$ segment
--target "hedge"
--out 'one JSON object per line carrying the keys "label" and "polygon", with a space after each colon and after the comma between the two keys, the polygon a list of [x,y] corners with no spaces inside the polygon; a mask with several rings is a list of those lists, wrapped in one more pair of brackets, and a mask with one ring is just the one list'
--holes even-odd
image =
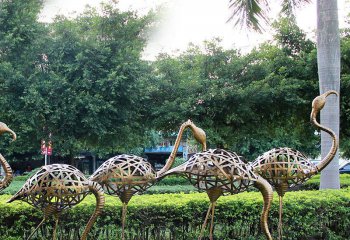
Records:
{"label": "hedge", "polygon": [[[320,179],[321,175],[320,174],[313,177],[306,182],[297,189],[308,190],[318,190],[320,185]],[[350,174],[340,174],[340,182],[341,188],[346,188],[350,187]]]}
{"label": "hedge", "polygon": [[[201,225],[209,203],[208,198],[205,193],[194,193],[192,194],[171,194],[134,196],[129,203],[127,219],[127,239],[187,239],[194,239],[198,237]],[[350,225],[350,188],[339,190],[288,192],[284,199],[284,240],[298,240],[335,239],[333,240],[349,239]],[[231,196],[219,197],[215,217],[215,239],[232,239],[249,240],[264,239],[259,226],[259,219],[262,206],[262,198],[259,192],[249,192]],[[19,201],[9,204],[5,203],[11,195],[0,195],[0,235],[2,240],[14,240],[26,238],[42,218],[42,213],[25,203]],[[58,232],[61,240],[78,239],[95,206],[94,198],[90,196],[79,205],[62,214]],[[105,210],[94,226],[89,236],[90,239],[120,239],[121,221],[121,204],[119,199],[107,195]],[[269,221],[272,234],[277,240],[278,208],[278,198],[275,194]],[[41,229],[34,239],[51,239],[52,220]]]}

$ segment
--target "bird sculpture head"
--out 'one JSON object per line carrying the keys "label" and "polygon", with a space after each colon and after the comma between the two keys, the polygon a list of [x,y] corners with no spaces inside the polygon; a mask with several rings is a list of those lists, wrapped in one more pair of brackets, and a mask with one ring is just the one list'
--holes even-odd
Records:
{"label": "bird sculpture head", "polygon": [[201,144],[203,148],[203,149],[201,150],[206,151],[206,134],[204,130],[198,127],[189,119],[186,123],[189,126],[193,133],[194,138]]}
{"label": "bird sculpture head", "polygon": [[16,139],[16,133],[9,128],[5,123],[1,122],[0,123],[0,135],[6,132],[10,133],[11,135],[12,133],[13,141],[17,140]]}
{"label": "bird sculpture head", "polygon": [[310,118],[311,118],[311,121],[316,118],[316,117],[320,110],[322,110],[325,105],[326,101],[326,99],[329,95],[333,94],[337,96],[338,96],[338,93],[336,91],[332,90],[328,91],[315,98],[312,103],[312,110]]}

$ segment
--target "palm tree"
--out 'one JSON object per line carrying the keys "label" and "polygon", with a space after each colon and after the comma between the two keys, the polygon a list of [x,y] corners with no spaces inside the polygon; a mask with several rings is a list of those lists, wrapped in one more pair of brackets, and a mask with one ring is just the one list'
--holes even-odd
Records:
{"label": "palm tree", "polygon": [[[330,90],[340,91],[340,42],[338,17],[337,0],[317,0],[317,57],[320,95]],[[268,22],[269,5],[272,1],[264,0],[229,0],[229,6],[232,11],[232,14],[228,21],[235,21],[235,25],[240,24],[261,32],[264,24]],[[339,135],[339,98],[332,96],[327,104],[321,112],[321,124],[330,127],[338,137]],[[340,188],[338,162],[339,164],[339,153],[337,153],[333,160],[321,174],[321,189],[328,188]],[[290,16],[294,16],[294,12],[295,8],[303,4],[311,2],[311,0],[281,0],[282,12]],[[332,143],[331,138],[322,132],[321,137],[321,158],[325,157]]]}

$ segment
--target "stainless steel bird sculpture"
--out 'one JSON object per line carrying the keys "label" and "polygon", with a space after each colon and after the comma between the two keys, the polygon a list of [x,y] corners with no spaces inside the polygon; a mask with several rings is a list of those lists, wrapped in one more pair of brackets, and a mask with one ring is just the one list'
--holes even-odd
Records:
{"label": "stainless steel bird sculpture", "polygon": [[162,178],[164,172],[170,169],[174,162],[183,133],[186,128],[190,128],[196,140],[200,142],[205,150],[206,146],[206,139],[205,132],[201,129],[195,126],[191,119],[182,124],[179,131],[172,151],[164,167],[158,172],[155,171],[152,166],[147,160],[137,156],[124,154],[116,156],[108,160],[101,165],[89,179],[92,181],[98,182],[108,194],[119,197],[123,205],[122,210],[122,239],[125,240],[125,229],[127,206],[130,200],[134,194],[139,194],[145,191],[154,184],[154,183]]}
{"label": "stainless steel bird sculpture", "polygon": [[39,171],[27,180],[23,186],[8,202],[12,202],[16,200],[21,200],[28,203],[33,206],[42,210],[44,214],[44,218],[28,238],[29,240],[39,228],[49,217],[53,216],[55,219],[55,224],[53,232],[53,239],[56,239],[56,230],[60,215],[63,211],[80,203],[90,193],[94,194],[96,199],[96,206],[95,210],[87,224],[80,240],[85,240],[92,226],[103,209],[105,201],[103,190],[99,184],[88,180],[79,170],[72,166],[64,164],[53,164],[41,167]]}
{"label": "stainless steel bird sculpture", "polygon": [[279,212],[279,239],[282,239],[282,217],[283,197],[288,190],[288,189],[301,184],[308,180],[309,178],[323,170],[331,161],[334,157],[338,148],[338,143],[336,134],[330,129],[317,122],[316,116],[324,106],[326,102],[326,98],[331,94],[338,95],[337,91],[328,91],[323,94],[315,98],[312,103],[312,109],[310,117],[311,122],[319,129],[329,134],[332,139],[332,145],[328,153],[318,165],[314,165],[305,155],[298,151],[287,147],[279,148],[275,148],[267,152],[260,156],[253,162],[251,164],[253,171],[267,180],[276,190],[279,196],[280,209]]}
{"label": "stainless steel bird sculpture", "polygon": [[272,188],[268,182],[256,174],[250,169],[249,165],[244,162],[242,158],[235,153],[221,149],[209,149],[209,150],[193,155],[188,161],[179,166],[168,171],[163,175],[176,174],[184,174],[197,189],[206,191],[210,200],[210,204],[198,239],[201,239],[205,230],[210,213],[211,215],[210,233],[209,238],[212,240],[213,236],[214,214],[216,202],[219,197],[225,194],[236,194],[247,190],[251,186],[257,187],[262,193],[264,201],[263,211],[261,217],[261,227],[267,239],[272,239],[271,235],[268,228],[268,215],[273,196]]}

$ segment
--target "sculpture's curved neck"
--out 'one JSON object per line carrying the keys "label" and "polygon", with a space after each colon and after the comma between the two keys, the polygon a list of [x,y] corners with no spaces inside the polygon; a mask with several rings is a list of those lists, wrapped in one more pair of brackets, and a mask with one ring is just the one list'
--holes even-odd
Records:
{"label": "sculpture's curved neck", "polygon": [[1,181],[0,182],[0,191],[8,186],[11,182],[13,178],[13,174],[12,170],[10,166],[2,155],[0,153],[0,162],[3,169],[4,169],[5,175],[4,179]]}
{"label": "sculpture's curved neck", "polygon": [[104,207],[105,203],[105,199],[104,192],[102,188],[99,184],[95,182],[89,181],[88,186],[89,186],[89,190],[93,193],[96,199],[96,205],[94,213],[93,213],[88,222],[81,237],[81,240],[86,240],[87,238],[87,236],[96,220],[98,216],[99,215],[100,215]]}
{"label": "sculpture's curved neck", "polygon": [[271,186],[266,180],[259,176],[255,183],[255,187],[259,189],[263,196],[264,203],[262,213],[260,220],[261,228],[265,235],[268,240],[272,240],[272,237],[269,231],[268,224],[268,216],[272,201],[273,197],[273,191]]}
{"label": "sculpture's curved neck", "polygon": [[162,174],[170,169],[173,164],[175,160],[176,156],[181,140],[184,130],[192,124],[188,122],[188,121],[184,123],[183,123],[180,128],[174,145],[171,153],[166,163],[162,169],[158,172],[157,171],[157,176],[161,176]]}
{"label": "sculpture's curved neck", "polygon": [[311,116],[311,120],[314,125],[321,130],[324,131],[330,135],[332,139],[332,145],[328,153],[327,154],[316,167],[317,169],[317,171],[322,171],[332,160],[336,154],[338,147],[338,143],[336,134],[330,129],[324,126],[317,122],[316,118],[318,111],[316,111],[313,109],[312,108]]}

